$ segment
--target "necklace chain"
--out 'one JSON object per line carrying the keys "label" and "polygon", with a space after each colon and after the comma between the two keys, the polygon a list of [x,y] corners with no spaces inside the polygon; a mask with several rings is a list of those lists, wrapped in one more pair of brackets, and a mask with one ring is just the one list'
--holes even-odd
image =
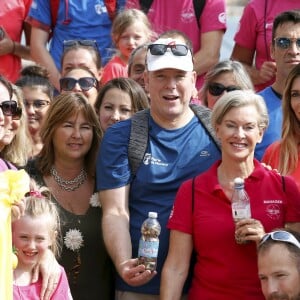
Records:
{"label": "necklace chain", "polygon": [[82,168],[78,176],[77,176],[71,180],[67,180],[61,177],[58,173],[54,166],[51,167],[50,172],[54,179],[61,188],[67,191],[73,191],[77,189],[84,183],[87,178],[87,173],[84,168]]}

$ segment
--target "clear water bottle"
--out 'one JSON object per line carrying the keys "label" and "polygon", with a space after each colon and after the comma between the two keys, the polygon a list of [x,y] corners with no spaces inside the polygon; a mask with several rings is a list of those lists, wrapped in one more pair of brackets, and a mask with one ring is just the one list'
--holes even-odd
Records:
{"label": "clear water bottle", "polygon": [[[240,220],[248,218],[251,218],[251,213],[250,200],[248,195],[244,188],[244,180],[241,178],[235,178],[234,181],[234,190],[232,198],[232,213],[235,223]],[[240,244],[246,242],[242,242],[240,238],[236,237],[236,242]]]}
{"label": "clear water bottle", "polygon": [[157,212],[149,212],[148,217],[143,223],[141,227],[141,237],[139,243],[138,256],[139,264],[143,264],[147,270],[155,271],[156,267],[159,245],[159,235],[161,231],[161,227],[157,219]]}

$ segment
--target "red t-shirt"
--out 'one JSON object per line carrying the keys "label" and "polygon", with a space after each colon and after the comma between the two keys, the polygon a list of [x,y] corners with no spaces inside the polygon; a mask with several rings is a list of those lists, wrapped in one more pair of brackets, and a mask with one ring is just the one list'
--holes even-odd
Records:
{"label": "red t-shirt", "polygon": [[[192,211],[192,180],[184,182],[178,191],[168,225],[168,229],[181,231],[193,236],[194,246],[197,256],[192,283],[189,293],[189,300],[214,299],[230,300],[234,299],[253,300],[263,300],[257,268],[256,244],[252,243],[240,245],[236,244],[234,234],[235,228],[232,216],[231,202],[224,193],[217,179],[217,168],[220,162],[216,162],[208,171],[196,177],[194,191],[194,202]],[[250,198],[252,217],[261,221],[266,232],[270,231],[275,228],[282,227],[288,222],[300,222],[300,193],[294,181],[290,178],[285,177],[286,191],[283,191],[281,176],[275,172],[265,169],[259,162],[255,160],[255,170],[245,181],[245,188]]]}
{"label": "red t-shirt", "polygon": [[[6,1],[2,0],[4,1],[0,1],[0,26],[2,26],[13,41],[20,43],[23,30],[23,24],[26,17],[29,11],[32,0],[12,0]],[[0,56],[0,74],[2,75],[12,82],[14,82],[18,79],[21,66],[21,58],[17,56],[10,54]]]}

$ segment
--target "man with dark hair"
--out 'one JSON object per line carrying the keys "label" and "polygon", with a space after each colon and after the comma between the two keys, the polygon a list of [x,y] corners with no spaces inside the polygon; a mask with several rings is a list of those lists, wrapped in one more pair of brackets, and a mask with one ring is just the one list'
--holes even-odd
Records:
{"label": "man with dark hair", "polygon": [[259,277],[261,282],[262,292],[267,300],[279,299],[288,300],[300,300],[300,234],[289,230],[279,230],[268,233],[264,236],[258,248],[258,265]]}
{"label": "man with dark hair", "polygon": [[300,10],[290,10],[292,11],[287,11],[280,14],[275,18],[273,25],[271,51],[271,57],[276,61],[276,75],[275,82],[270,86],[258,93],[264,98],[268,109],[270,124],[264,135],[262,142],[256,146],[255,157],[260,161],[267,147],[273,142],[280,139],[281,135],[282,117],[282,100],[281,102],[287,76],[294,66],[300,63]]}

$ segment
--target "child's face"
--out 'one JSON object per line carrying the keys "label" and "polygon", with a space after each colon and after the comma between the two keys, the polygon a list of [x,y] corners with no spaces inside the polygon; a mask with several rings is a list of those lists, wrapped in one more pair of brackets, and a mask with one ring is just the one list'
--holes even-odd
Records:
{"label": "child's face", "polygon": [[126,29],[119,37],[116,45],[120,52],[122,57],[127,60],[128,60],[129,57],[132,51],[140,45],[141,45],[149,41],[149,35],[148,31],[149,31],[143,23],[139,21],[138,21],[126,28]]}
{"label": "child's face", "polygon": [[18,263],[18,267],[30,269],[38,262],[48,248],[51,246],[52,242],[50,231],[50,220],[47,223],[48,217],[42,214],[41,216],[33,218],[29,216],[25,216],[18,220],[13,222],[12,229],[12,239],[14,247],[17,249]]}

